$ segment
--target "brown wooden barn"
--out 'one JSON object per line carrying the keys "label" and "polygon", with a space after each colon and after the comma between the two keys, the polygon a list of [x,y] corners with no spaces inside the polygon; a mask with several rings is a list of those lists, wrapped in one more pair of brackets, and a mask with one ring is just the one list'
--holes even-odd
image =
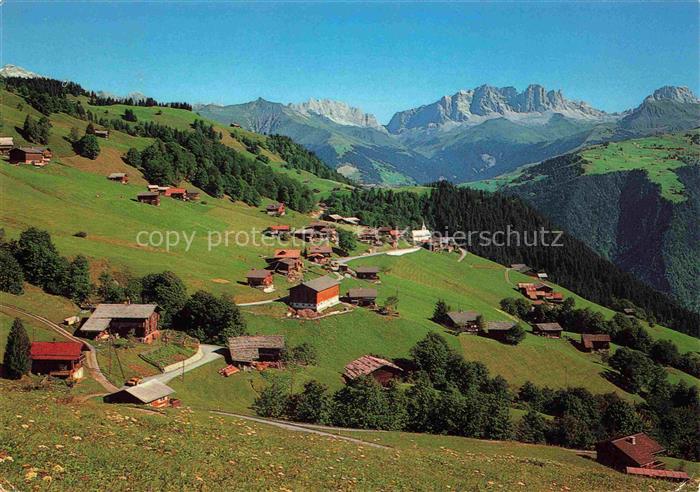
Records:
{"label": "brown wooden barn", "polygon": [[581,334],[581,347],[584,351],[588,352],[599,351],[605,351],[609,350],[610,346],[611,339],[609,335],[605,334]]}
{"label": "brown wooden barn", "polygon": [[123,173],[115,172],[115,173],[108,174],[107,179],[119,182],[123,184],[127,184],[129,180],[128,175],[127,173]]}
{"label": "brown wooden barn", "polygon": [[159,334],[158,325],[160,318],[158,305],[153,304],[99,304],[90,317],[80,329],[81,334],[94,338],[103,338],[110,334],[118,335],[122,337],[133,336],[143,343],[151,343]]}
{"label": "brown wooden barn", "polygon": [[84,376],[83,363],[84,357],[82,352],[83,348],[83,344],[79,342],[69,341],[64,342],[32,342],[30,350],[30,355],[32,363],[31,371],[35,374],[46,375],[74,380],[81,380]]}
{"label": "brown wooden barn", "polygon": [[554,322],[552,323],[535,323],[533,326],[533,334],[550,338],[561,338],[563,330],[559,323]]}
{"label": "brown wooden barn", "polygon": [[391,362],[381,358],[370,355],[365,355],[345,365],[343,376],[346,383],[362,376],[371,376],[383,386],[387,386],[395,378],[400,377],[403,371],[396,365]]}
{"label": "brown wooden barn", "polygon": [[373,307],[376,305],[377,293],[377,289],[367,288],[352,288],[347,293],[347,298],[348,302],[354,305],[369,307]]}
{"label": "brown wooden barn", "polygon": [[446,323],[449,327],[458,332],[463,332],[471,334],[477,334],[479,330],[479,325],[478,320],[480,315],[478,312],[470,311],[465,312],[459,311],[447,312],[447,321]]}
{"label": "brown wooden barn", "polygon": [[375,266],[360,266],[355,269],[355,272],[358,279],[373,280],[378,280],[380,271],[379,267]]}
{"label": "brown wooden barn", "polygon": [[172,187],[170,188],[169,188],[165,191],[164,196],[174,198],[174,199],[185,200],[187,197],[187,190],[184,188],[178,188]]}
{"label": "brown wooden barn", "polygon": [[259,361],[264,362],[271,362],[280,361],[285,347],[285,337],[278,335],[270,335],[266,336],[258,335],[253,336],[246,336],[232,337],[228,339],[228,344],[231,360],[235,363],[250,363]]}
{"label": "brown wooden barn", "polygon": [[282,234],[287,233],[287,234],[291,232],[291,227],[288,225],[271,225],[265,231],[267,235],[272,236],[278,236]]}
{"label": "brown wooden barn", "polygon": [[93,134],[97,137],[108,139],[109,138],[110,132],[109,130],[94,130]]}
{"label": "brown wooden barn", "polygon": [[259,288],[268,288],[273,286],[273,274],[271,271],[262,269],[251,269],[246,275],[247,282],[249,286]]}
{"label": "brown wooden barn", "polygon": [[15,147],[14,141],[14,137],[0,137],[0,155],[8,155],[11,149]]}
{"label": "brown wooden barn", "polygon": [[286,207],[284,203],[279,202],[277,203],[269,204],[266,208],[266,213],[271,216],[284,216],[286,213]]}
{"label": "brown wooden barn", "polygon": [[504,340],[509,331],[515,326],[515,323],[511,321],[490,321],[486,323],[486,330],[480,334],[482,335],[499,341]]}
{"label": "brown wooden barn", "polygon": [[658,443],[643,433],[639,433],[623,437],[599,442],[596,445],[597,461],[608,466],[619,470],[623,470],[628,466],[647,468],[659,468],[663,466],[663,462],[658,459],[656,455],[664,451],[664,448]]}
{"label": "brown wooden barn", "polygon": [[14,148],[9,151],[9,162],[16,164],[32,164],[38,166],[43,166],[52,159],[52,153],[50,149],[42,147],[21,147],[19,148]]}
{"label": "brown wooden barn", "polygon": [[170,406],[171,402],[170,395],[175,392],[172,388],[156,380],[151,380],[132,386],[127,386],[122,388],[118,391],[105,396],[103,400],[107,403],[123,403],[147,405],[156,408],[164,408]]}
{"label": "brown wooden barn", "polygon": [[303,261],[301,257],[301,251],[297,249],[276,249],[272,257],[267,259],[268,264],[268,268],[276,272],[287,275],[293,275],[303,271]]}
{"label": "brown wooden barn", "polygon": [[310,246],[306,251],[306,258],[311,261],[322,264],[327,263],[328,259],[331,258],[333,251],[332,247],[328,246]]}
{"label": "brown wooden barn", "polygon": [[137,195],[137,199],[140,203],[144,203],[156,206],[160,206],[160,194],[153,192],[149,192],[145,193],[141,193]]}
{"label": "brown wooden barn", "polygon": [[293,287],[289,291],[289,302],[290,306],[296,309],[309,309],[320,312],[339,303],[340,285],[338,281],[328,276],[324,276],[303,283]]}
{"label": "brown wooden barn", "polygon": [[187,189],[189,190],[186,190],[186,195],[187,199],[192,201],[196,201],[200,200],[200,196],[201,196],[199,191],[191,189]]}

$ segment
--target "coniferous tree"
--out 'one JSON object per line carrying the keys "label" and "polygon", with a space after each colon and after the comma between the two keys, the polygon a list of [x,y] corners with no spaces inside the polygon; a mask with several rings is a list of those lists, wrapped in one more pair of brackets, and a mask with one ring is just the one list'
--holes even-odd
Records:
{"label": "coniferous tree", "polygon": [[16,295],[19,295],[23,293],[23,289],[24,275],[20,265],[11,253],[5,249],[0,249],[0,290],[6,292]]}
{"label": "coniferous tree", "polygon": [[30,340],[21,320],[17,317],[13,322],[10,332],[8,336],[3,359],[3,366],[6,376],[11,379],[19,379],[30,371],[31,367],[30,348]]}

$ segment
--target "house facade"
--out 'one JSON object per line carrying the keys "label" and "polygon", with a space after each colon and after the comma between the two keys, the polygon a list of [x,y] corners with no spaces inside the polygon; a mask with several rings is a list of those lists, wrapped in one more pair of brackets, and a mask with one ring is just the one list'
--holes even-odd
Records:
{"label": "house facade", "polygon": [[80,329],[81,333],[94,338],[103,338],[109,335],[117,335],[122,337],[133,336],[143,343],[150,343],[160,334],[158,325],[160,318],[157,305],[153,304],[99,304],[90,317]]}
{"label": "house facade", "polygon": [[84,357],[82,352],[83,348],[83,343],[71,341],[69,342],[32,342],[30,350],[30,354],[32,365],[31,372],[35,374],[46,375],[74,380],[79,380],[84,378],[84,372],[83,365]]}
{"label": "house facade", "polygon": [[320,312],[340,303],[340,285],[338,281],[327,276],[317,278],[313,280],[300,284],[291,288],[289,292],[289,302],[290,306],[296,309],[309,309]]}

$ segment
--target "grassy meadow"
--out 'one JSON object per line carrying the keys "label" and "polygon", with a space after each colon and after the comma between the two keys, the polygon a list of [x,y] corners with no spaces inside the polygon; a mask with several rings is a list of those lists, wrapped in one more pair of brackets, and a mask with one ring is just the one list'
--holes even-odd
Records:
{"label": "grassy meadow", "polygon": [[[643,169],[647,174],[649,180],[661,186],[661,195],[672,202],[681,202],[686,200],[683,185],[679,180],[673,169],[688,165],[679,158],[684,155],[697,155],[698,147],[692,143],[685,133],[677,133],[611,143],[607,145],[596,145],[581,152],[582,157],[588,161],[584,166],[585,174],[600,174],[637,169]],[[698,134],[697,130],[689,134]]]}
{"label": "grassy meadow", "polygon": [[437,483],[451,490],[533,490],[608,491],[647,490],[660,484],[625,476],[572,452],[551,447],[399,433],[352,432],[352,437],[386,446],[378,448],[325,436],[289,431],[235,418],[186,409],[152,413],[124,406],[110,406],[94,401],[76,401],[72,390],[58,388],[25,392],[14,383],[0,382],[0,392],[11,397],[3,401],[4,411],[0,413],[0,487],[7,489],[57,490],[102,489],[107,482],[111,490],[234,490],[434,490]]}

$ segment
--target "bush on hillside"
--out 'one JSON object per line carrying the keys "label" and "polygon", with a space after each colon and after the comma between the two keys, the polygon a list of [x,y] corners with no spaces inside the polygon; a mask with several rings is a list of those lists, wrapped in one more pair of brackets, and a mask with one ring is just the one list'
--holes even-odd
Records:
{"label": "bush on hillside", "polygon": [[85,134],[75,145],[75,150],[80,156],[88,158],[94,160],[99,156],[100,152],[100,148],[99,143],[96,136],[92,134]]}
{"label": "bush on hillside", "polygon": [[0,290],[16,295],[19,295],[23,293],[23,288],[24,276],[21,268],[18,262],[10,252],[4,249],[0,249]]}

